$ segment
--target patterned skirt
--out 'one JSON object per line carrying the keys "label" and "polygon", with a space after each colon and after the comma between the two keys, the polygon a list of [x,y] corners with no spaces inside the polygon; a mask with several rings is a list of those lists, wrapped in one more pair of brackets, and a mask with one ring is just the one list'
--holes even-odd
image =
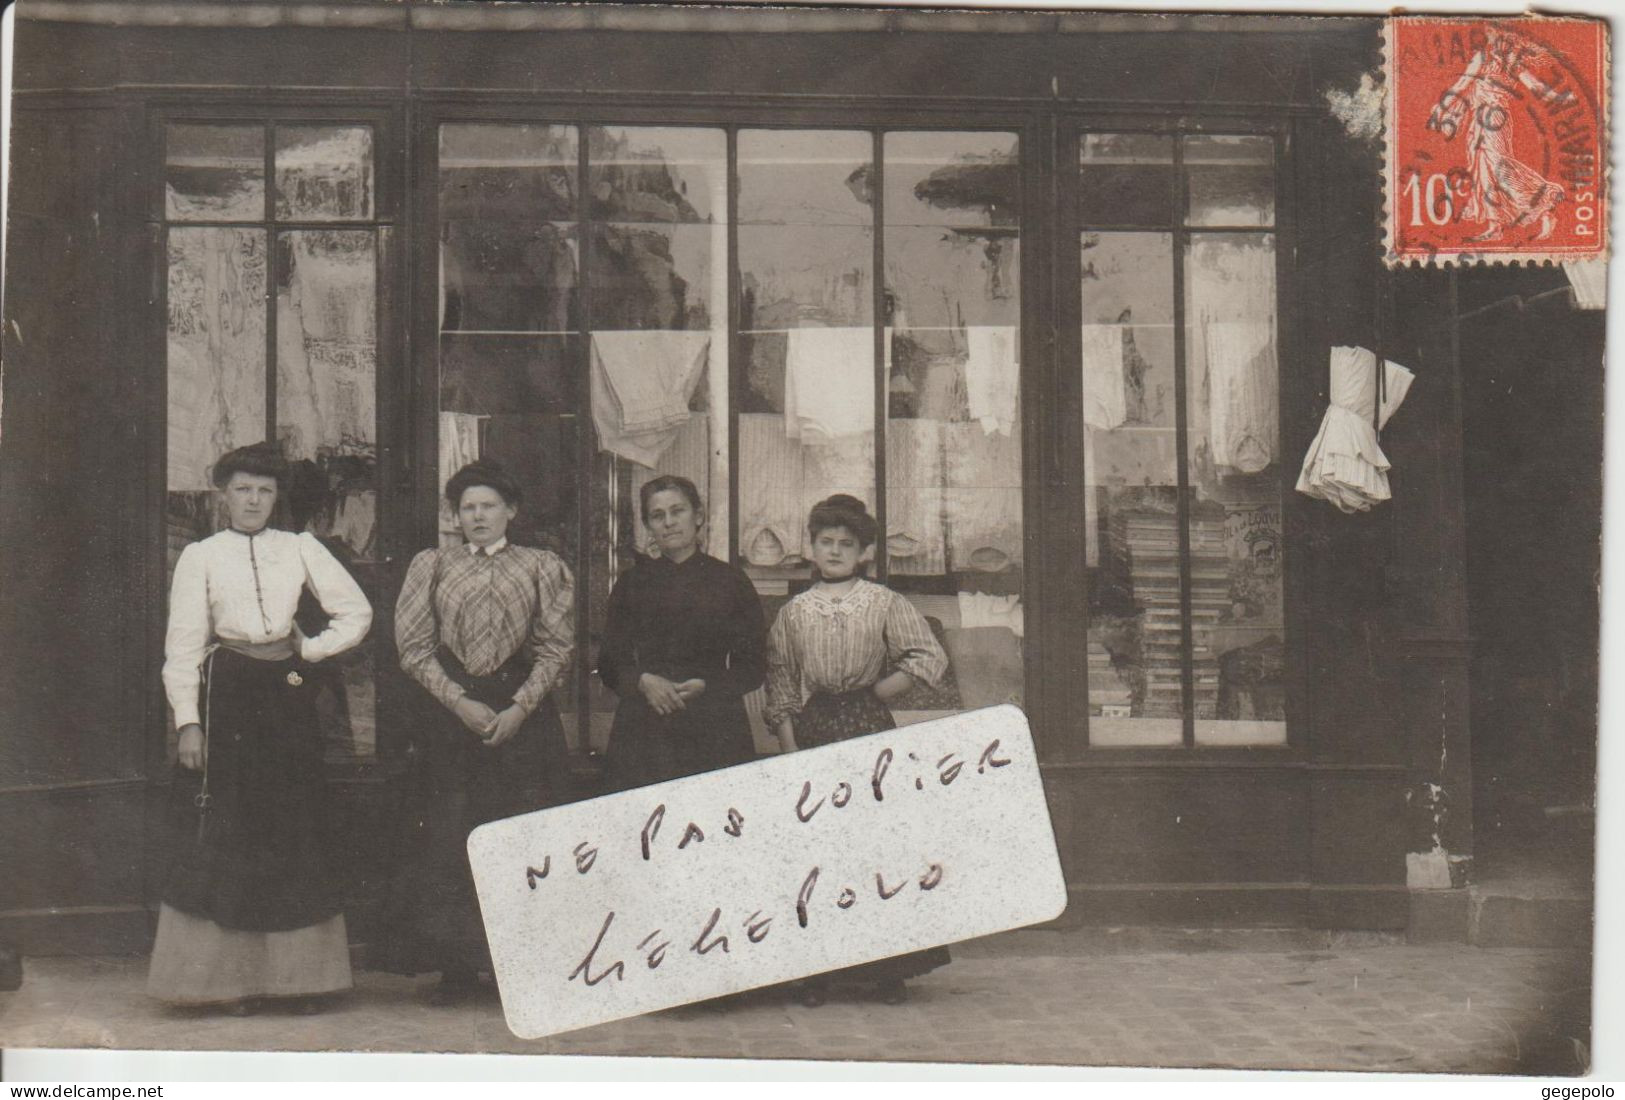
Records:
{"label": "patterned skirt", "polygon": [[[814,748],[898,727],[888,707],[868,687],[843,693],[814,692],[794,720],[793,727],[798,748]],[[878,983],[917,977],[950,962],[951,957],[946,947],[937,947],[832,972],[809,980],[815,982],[839,981]]]}

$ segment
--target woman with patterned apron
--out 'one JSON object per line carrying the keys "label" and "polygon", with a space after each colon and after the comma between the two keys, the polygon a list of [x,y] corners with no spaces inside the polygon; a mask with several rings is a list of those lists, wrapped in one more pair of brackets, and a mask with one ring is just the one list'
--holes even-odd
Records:
{"label": "woman with patterned apron", "polygon": [[[180,733],[172,812],[177,852],[164,888],[148,981],[149,994],[175,1005],[220,1005],[240,1015],[254,1011],[264,998],[289,998],[302,1012],[320,1009],[318,997],[351,987],[348,938],[330,860],[321,731],[315,710],[311,666],[359,644],[371,624],[372,609],[353,578],[313,536],[268,527],[287,468],[275,447],[261,443],[224,454],[212,471],[230,521],[228,528],[186,547],[175,565],[162,680]],[[300,595],[308,587],[330,620],[324,631],[307,638],[294,623]]]}
{"label": "woman with patterned apron", "polygon": [[460,469],[445,486],[466,543],[421,551],[412,561],[397,603],[395,629],[401,667],[424,688],[423,721],[415,732],[406,809],[406,835],[390,908],[393,926],[385,946],[384,968],[407,974],[439,971],[441,980],[430,996],[432,1004],[453,1004],[474,992],[491,963],[466,852],[467,835],[478,825],[559,804],[567,798],[567,747],[553,691],[569,665],[574,647],[574,582],[563,560],[549,551],[509,543],[506,532],[520,505],[520,488],[497,463],[479,460]]}
{"label": "woman with patterned apron", "polygon": [[[786,751],[820,746],[897,727],[887,703],[908,691],[916,681],[935,686],[947,671],[947,658],[923,616],[901,595],[862,576],[877,536],[877,523],[858,499],[839,493],[813,506],[808,521],[816,583],[782,607],[768,636],[768,720]],[[830,977],[873,983],[880,998],[891,1005],[907,1000],[905,981],[949,962],[945,948],[934,948],[844,970],[802,982],[800,999],[811,1008],[823,1002]]]}

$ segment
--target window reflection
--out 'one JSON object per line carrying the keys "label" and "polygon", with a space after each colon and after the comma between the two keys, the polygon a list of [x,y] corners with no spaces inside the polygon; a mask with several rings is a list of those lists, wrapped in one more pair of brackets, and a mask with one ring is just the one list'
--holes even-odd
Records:
{"label": "window reflection", "polygon": [[940,711],[1024,700],[1023,532],[1020,410],[1019,157],[1014,134],[954,132],[950,133],[888,133],[884,139],[886,297],[888,305],[886,555],[893,585],[904,591],[933,627],[950,659],[950,678],[936,690],[918,687],[898,703],[899,721],[928,717]]}
{"label": "window reflection", "polygon": [[172,124],[166,127],[166,216],[172,220],[203,221],[262,221],[265,216],[265,131],[263,125]]}
{"label": "window reflection", "polygon": [[[517,543],[550,549],[580,572],[578,379],[583,354],[579,326],[578,133],[575,127],[491,122],[441,125],[439,139],[440,272],[439,453],[437,476],[438,535],[443,546],[462,541],[453,509],[438,492],[457,469],[482,457],[502,463],[523,493],[521,507],[508,535]],[[570,738],[577,730],[574,673],[567,673],[555,690]]]}
{"label": "window reflection", "polygon": [[371,127],[280,126],[276,127],[276,217],[283,221],[365,220],[373,217],[374,195]]}
{"label": "window reflection", "polygon": [[1186,259],[1190,480],[1195,495],[1191,515],[1193,661],[1196,674],[1196,736],[1198,744],[1281,743],[1285,740],[1278,366],[1275,341],[1275,254],[1273,237],[1265,234],[1210,234],[1193,237]]}
{"label": "window reflection", "polygon": [[1084,553],[1090,579],[1087,661],[1091,745],[1178,745],[1182,738],[1182,665],[1178,540],[1178,458],[1176,428],[1171,233],[1085,232],[1080,242],[1082,270],[1082,356],[1086,492]]}
{"label": "window reflection", "polygon": [[[1197,745],[1285,743],[1280,553],[1279,372],[1275,348],[1275,251],[1270,232],[1216,233],[1187,229],[1184,255],[1175,256],[1175,213],[1185,226],[1268,226],[1273,218],[1273,140],[1267,137],[1187,135],[1179,139],[1183,178],[1176,179],[1173,138],[1159,135],[1090,134],[1080,140],[1080,276],[1083,326],[1080,338],[1086,476],[1085,559],[1090,580],[1088,642],[1089,739],[1092,746],[1180,745],[1190,722]],[[1182,380],[1186,396],[1184,452],[1179,449],[1177,395]],[[1174,263],[1184,264],[1185,300],[1176,313]],[[1182,317],[1185,328],[1182,356],[1173,335]],[[1180,499],[1181,462],[1191,493]],[[1193,711],[1184,711],[1188,679]],[[1113,226],[1148,226],[1138,233]],[[1170,200],[1187,195],[1181,210]]]}

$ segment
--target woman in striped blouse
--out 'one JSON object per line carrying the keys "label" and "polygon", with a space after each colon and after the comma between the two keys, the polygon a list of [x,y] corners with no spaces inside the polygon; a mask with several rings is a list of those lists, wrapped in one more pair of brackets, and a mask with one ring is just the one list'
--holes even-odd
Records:
{"label": "woman in striped blouse", "polygon": [[466,543],[422,551],[413,559],[397,603],[395,629],[401,667],[425,689],[424,720],[417,732],[406,849],[391,911],[397,920],[387,951],[387,968],[401,973],[441,972],[432,1002],[450,1004],[474,991],[490,961],[466,853],[466,837],[481,824],[564,802],[567,754],[562,723],[552,693],[573,656],[574,579],[562,559],[549,551],[513,545],[505,535],[521,501],[518,486],[496,462],[479,461],[461,468],[446,485],[446,498],[455,510]]}
{"label": "woman in striped blouse", "polygon": [[[768,721],[786,750],[819,746],[896,727],[888,703],[906,693],[917,681],[935,686],[947,671],[947,659],[924,617],[901,595],[862,576],[877,539],[877,523],[858,499],[839,493],[813,506],[808,521],[816,583],[782,607],[768,636]],[[801,998],[809,1007],[823,1003],[828,976],[873,983],[882,1001],[894,1004],[907,999],[904,981],[950,961],[946,949],[935,948],[849,969],[802,983]]]}

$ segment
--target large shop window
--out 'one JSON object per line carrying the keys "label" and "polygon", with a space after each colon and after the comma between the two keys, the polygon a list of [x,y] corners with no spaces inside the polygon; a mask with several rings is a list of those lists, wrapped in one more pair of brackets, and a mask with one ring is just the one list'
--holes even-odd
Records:
{"label": "large shop window", "polygon": [[[274,122],[242,124],[198,123],[167,125],[164,165],[167,275],[167,565],[170,572],[185,545],[222,529],[226,520],[211,491],[211,465],[225,450],[266,439],[277,440],[295,467],[279,503],[278,526],[314,533],[353,572],[375,605],[384,597],[377,574],[376,320],[379,246],[371,126]],[[318,705],[329,759],[370,758],[376,750],[375,681],[371,646],[361,646],[326,666]],[[301,608],[300,625],[309,633],[322,627],[318,605]]]}
{"label": "large shop window", "polygon": [[1281,466],[1276,336],[1275,141],[1267,136],[1090,133],[1080,139],[1081,356],[1086,520],[1085,559],[1091,582],[1087,636],[1089,741],[1092,746],[1280,745],[1286,742],[1281,541]]}
{"label": "large shop window", "polygon": [[[896,706],[902,722],[1024,697],[1019,359],[1019,151],[1013,133],[667,127],[470,122],[440,126],[440,480],[474,457],[497,457],[522,479],[527,503],[517,537],[556,549],[572,564],[584,593],[576,668],[558,694],[577,745],[604,746],[615,702],[591,675],[611,587],[637,556],[652,552],[638,509],[639,487],[664,472],[692,478],[706,499],[708,552],[737,562],[754,581],[769,616],[810,582],[804,522],[813,502],[839,491],[864,499],[884,525],[871,572],[906,593],[930,620],[953,664],[944,684],[918,688]],[[442,515],[442,539],[458,537],[449,512]]]}

